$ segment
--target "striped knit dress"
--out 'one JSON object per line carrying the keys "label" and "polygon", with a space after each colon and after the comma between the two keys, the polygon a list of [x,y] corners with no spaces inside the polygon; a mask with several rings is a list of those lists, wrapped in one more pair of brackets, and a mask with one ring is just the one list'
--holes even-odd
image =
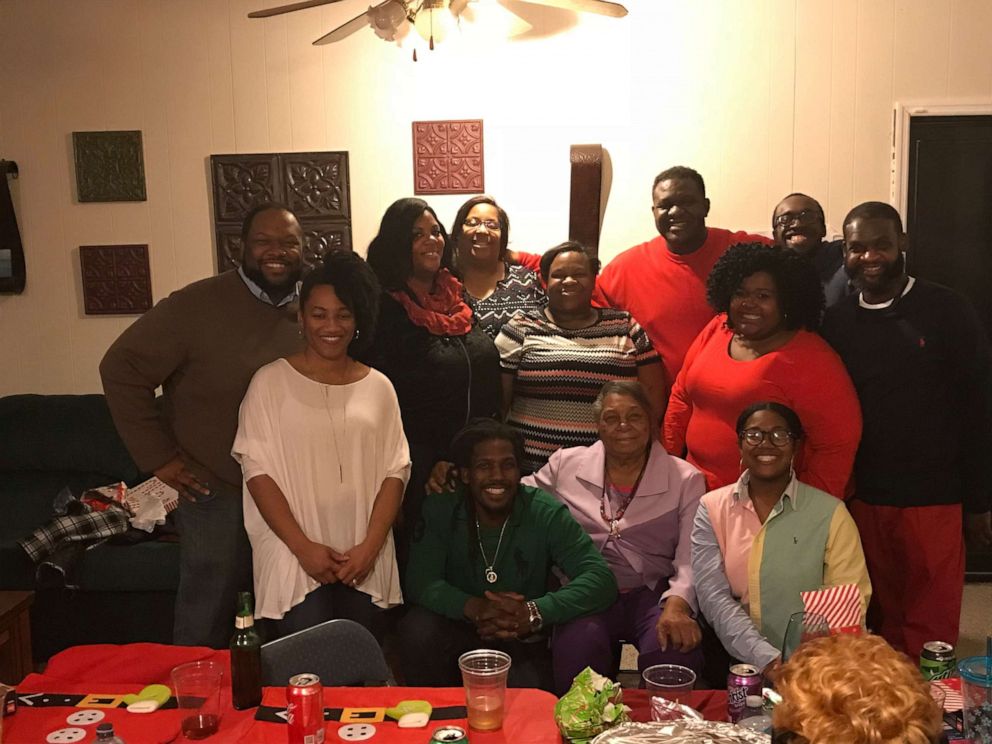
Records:
{"label": "striped knit dress", "polygon": [[611,308],[600,308],[598,321],[590,326],[578,329],[563,328],[551,322],[541,310],[519,312],[505,324],[496,339],[503,373],[515,373],[512,403],[507,421],[524,435],[525,459],[522,470],[529,473],[541,468],[558,448],[592,445],[599,437],[590,407],[605,382],[616,379],[637,379],[638,367],[660,360],[646,333],[627,312]]}

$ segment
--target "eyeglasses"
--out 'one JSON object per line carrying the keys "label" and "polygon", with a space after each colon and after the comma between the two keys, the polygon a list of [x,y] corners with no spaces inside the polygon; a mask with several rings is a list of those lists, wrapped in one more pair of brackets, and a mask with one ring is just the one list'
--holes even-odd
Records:
{"label": "eyeglasses", "polygon": [[629,413],[624,419],[617,414],[611,412],[603,414],[601,421],[607,428],[612,429],[618,428],[624,424],[629,427],[639,427],[645,425],[648,419],[646,415],[637,411]]}
{"label": "eyeglasses", "polygon": [[793,433],[785,429],[775,429],[770,431],[766,431],[755,428],[745,429],[741,434],[741,438],[751,446],[758,446],[762,444],[766,438],[776,447],[784,447],[797,437]]}
{"label": "eyeglasses", "polygon": [[811,209],[806,209],[796,213],[787,212],[775,217],[773,223],[775,227],[785,227],[793,222],[797,222],[801,225],[807,225],[812,224],[820,218],[820,214],[817,210]]}
{"label": "eyeglasses", "polygon": [[463,228],[471,230],[478,228],[480,226],[485,226],[488,231],[493,232],[499,232],[501,229],[500,223],[496,220],[491,219],[481,220],[475,217],[468,217],[463,224]]}

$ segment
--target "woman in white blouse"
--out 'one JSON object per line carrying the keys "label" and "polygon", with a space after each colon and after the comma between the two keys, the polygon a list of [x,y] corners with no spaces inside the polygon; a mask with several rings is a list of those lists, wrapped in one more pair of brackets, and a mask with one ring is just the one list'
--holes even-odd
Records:
{"label": "woman in white blouse", "polygon": [[353,359],[371,343],[378,311],[379,285],[369,266],[354,253],[332,252],[302,281],[299,316],[305,350],[264,366],[255,374],[240,408],[239,427],[232,454],[243,465],[245,524],[253,549],[256,617],[268,619],[269,638],[282,636],[334,618],[351,618],[379,634],[378,612],[402,602],[392,531],[410,470],[410,458],[394,388],[385,376]]}

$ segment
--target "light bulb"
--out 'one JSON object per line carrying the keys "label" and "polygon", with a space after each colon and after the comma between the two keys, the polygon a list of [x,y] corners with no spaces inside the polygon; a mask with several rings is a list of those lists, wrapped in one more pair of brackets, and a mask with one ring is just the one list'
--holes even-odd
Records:
{"label": "light bulb", "polygon": [[435,41],[439,43],[457,27],[457,20],[450,11],[447,0],[423,0],[415,18],[414,25],[419,35],[427,41],[433,50]]}

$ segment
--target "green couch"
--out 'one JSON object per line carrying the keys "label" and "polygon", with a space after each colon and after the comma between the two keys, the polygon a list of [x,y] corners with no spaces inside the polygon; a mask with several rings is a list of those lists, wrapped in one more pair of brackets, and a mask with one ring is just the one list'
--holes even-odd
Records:
{"label": "green couch", "polygon": [[151,541],[130,545],[103,544],[85,552],[78,569],[78,590],[36,588],[35,566],[16,542],[53,518],[53,498],[66,486],[77,496],[86,488],[122,481],[132,485],[144,479],[119,438],[102,395],[12,395],[0,399],[0,590],[32,589],[37,591],[31,612],[34,659],[41,660],[66,647],[82,643],[170,642],[175,591],[178,584],[179,546],[174,542]]}

